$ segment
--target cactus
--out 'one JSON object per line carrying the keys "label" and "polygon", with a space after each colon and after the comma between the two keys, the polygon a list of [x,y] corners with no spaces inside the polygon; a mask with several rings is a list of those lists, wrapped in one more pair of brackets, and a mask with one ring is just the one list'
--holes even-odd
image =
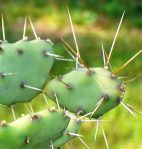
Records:
{"label": "cactus", "polygon": [[[1,53],[0,54],[0,88],[1,92],[0,97],[0,104],[5,105],[9,105],[7,106],[14,105],[15,103],[26,102],[31,101],[34,97],[42,91],[46,83],[48,76],[48,75],[53,64],[54,58],[50,56],[48,56],[48,53],[52,53],[52,47],[50,43],[45,41],[38,38],[34,40],[30,41],[25,41],[21,40],[15,43],[2,43],[0,46]],[[28,87],[32,86],[37,88],[41,90],[31,90]]]}
{"label": "cactus", "polygon": [[26,115],[20,118],[15,121],[8,124],[7,125],[5,121],[1,122],[0,133],[0,140],[1,140],[0,144],[0,148],[13,149],[19,148],[20,149],[30,149],[35,148],[38,146],[42,149],[44,149],[51,145],[51,141],[53,141],[60,137],[68,125],[70,120],[69,116],[67,116],[66,112],[62,111],[63,110],[57,111],[53,110],[55,109],[52,109],[48,110],[44,110],[40,112],[36,113],[33,114],[35,115]]}
{"label": "cactus", "polygon": [[81,136],[77,135],[79,129],[80,129],[82,122],[77,120],[77,117],[74,115],[73,114],[69,114],[69,115],[71,118],[70,122],[68,126],[64,132],[63,132],[62,136],[56,139],[53,144],[54,147],[57,148],[68,142],[72,139],[76,137],[80,137]]}
{"label": "cactus", "polygon": [[[114,45],[124,14],[123,14],[118,27],[109,55],[106,54],[104,48],[102,48],[103,53],[104,67],[100,67],[90,68],[85,64],[80,55],[70,13],[68,8],[68,12],[72,30],[77,52],[71,48],[67,42],[63,40],[63,41],[70,50],[69,52],[76,63],[76,68],[68,73],[51,80],[47,85],[47,91],[44,90],[48,76],[54,61],[54,59],[67,60],[53,53],[51,42],[38,38],[30,19],[29,18],[36,40],[28,41],[25,36],[26,22],[25,19],[23,39],[15,43],[9,43],[5,40],[4,25],[3,19],[2,17],[3,40],[0,46],[0,104],[2,105],[11,106],[15,121],[7,124],[5,121],[1,121],[0,134],[0,148],[13,149],[17,148],[30,149],[36,148],[39,145],[41,149],[50,148],[58,148],[72,139],[76,137],[89,149],[89,148],[81,138],[82,136],[78,134],[78,130],[80,129],[82,122],[85,122],[87,117],[94,118],[87,121],[100,122],[100,117],[107,112],[115,108],[117,105],[122,104],[129,112],[133,114],[134,109],[129,105],[122,101],[125,91],[125,83],[120,80],[117,76],[117,73],[124,69],[130,62],[142,52],[141,50],[129,60],[116,72],[109,71],[109,65]],[[13,107],[16,103],[23,103],[32,101],[32,99],[42,92],[46,100],[46,95],[56,102],[59,110],[51,109],[35,113],[33,112],[16,120]],[[103,128],[102,129],[107,147],[108,149],[108,146]],[[60,105],[64,108],[64,110],[60,110]],[[65,109],[70,112],[68,114]],[[98,128],[96,128],[96,136]]]}
{"label": "cactus", "polygon": [[[61,76],[57,77],[49,82],[47,86],[48,88],[48,93],[52,100],[57,102],[58,98],[58,104],[63,107],[72,112],[82,116],[77,119],[85,121],[84,118],[88,117],[97,119],[97,125],[95,135],[95,141],[97,135],[99,123],[100,121],[100,117],[107,112],[113,109],[120,104],[130,113],[135,116],[134,112],[139,113],[131,105],[127,104],[123,101],[123,97],[125,93],[125,82],[122,82],[117,75],[121,71],[135,58],[142,53],[142,49],[137,53],[129,60],[123,65],[115,72],[114,72],[109,68],[110,64],[110,60],[116,39],[125,13],[123,13],[118,28],[113,41],[109,55],[108,56],[102,44],[102,51],[103,55],[104,67],[100,67],[90,68],[85,64],[80,55],[76,37],[70,13],[68,8],[68,11],[71,27],[73,33],[74,41],[75,41],[76,51],[63,39],[62,39],[68,49],[70,49],[68,52],[76,62],[76,68],[68,73]],[[109,148],[108,144],[103,127],[101,126],[103,135],[106,145],[107,149]],[[90,121],[94,122],[94,120],[87,120]],[[56,93],[56,96],[53,95]],[[89,148],[88,146],[85,147]]]}
{"label": "cactus", "polygon": [[[103,103],[93,116],[95,118],[97,118],[101,116],[106,112],[118,105],[120,101],[123,97],[124,91],[124,85],[118,79],[114,77],[112,73],[107,70],[103,68],[93,68],[91,74],[89,74],[88,70],[84,69],[78,70],[74,70],[64,75],[60,78],[55,79],[49,82],[48,87],[48,92],[50,96],[53,94],[53,88],[56,93],[58,97],[58,100],[61,106],[65,107],[65,108],[74,113],[82,112],[80,113],[83,115],[89,113],[95,109],[100,101]],[[66,81],[66,84],[61,83]],[[54,99],[53,96],[52,99]]]}
{"label": "cactus", "polygon": [[[120,21],[112,46],[108,57],[103,47],[102,48],[103,53],[104,67],[90,68],[85,64],[80,55],[78,46],[72,21],[70,13],[68,8],[68,12],[72,30],[75,43],[77,52],[75,52],[67,42],[63,40],[66,46],[70,49],[69,53],[73,53],[71,55],[76,61],[76,68],[70,72],[62,76],[57,77],[49,82],[48,85],[48,94],[50,95],[51,99],[55,101],[53,94],[53,92],[56,92],[58,99],[59,104],[63,107],[74,113],[84,115],[80,118],[83,118],[87,116],[91,118],[98,118],[108,111],[109,111],[114,108],[121,103],[122,105],[126,107],[132,112],[130,107],[122,101],[125,91],[125,83],[118,79],[117,74],[119,72],[125,68],[130,62],[142,52],[142,50],[141,50],[135,55],[118,70],[116,72],[112,72],[109,68],[110,60],[115,42],[117,36],[124,16],[124,12],[123,14]],[[74,54],[75,56],[72,55]]]}
{"label": "cactus", "polygon": [[[3,41],[0,46],[0,88],[1,92],[0,97],[0,104],[2,105],[11,106],[14,118],[14,121],[10,123],[6,123],[6,121],[2,121],[0,124],[0,140],[1,138],[0,148],[14,149],[17,148],[30,149],[35,148],[39,145],[41,149],[49,148],[53,148],[53,144],[55,141],[55,146],[58,147],[63,144],[75,137],[70,134],[66,135],[67,131],[75,132],[79,129],[81,122],[78,122],[76,116],[72,114],[67,114],[67,112],[62,110],[57,110],[53,108],[34,113],[30,103],[30,107],[33,112],[20,118],[16,119],[15,114],[13,107],[16,103],[21,103],[30,102],[34,97],[40,93],[43,93],[45,98],[46,91],[44,91],[44,87],[48,78],[49,73],[53,64],[55,58],[59,58],[61,56],[53,54],[52,43],[48,40],[43,40],[38,37],[37,36],[33,27],[31,20],[30,20],[33,31],[35,34],[36,39],[30,41],[29,42],[25,36],[26,20],[25,21],[23,39],[17,42],[13,43],[8,43],[5,39],[5,34],[3,29]],[[4,23],[2,17],[2,28],[4,28]],[[66,60],[65,58],[60,60]]]}

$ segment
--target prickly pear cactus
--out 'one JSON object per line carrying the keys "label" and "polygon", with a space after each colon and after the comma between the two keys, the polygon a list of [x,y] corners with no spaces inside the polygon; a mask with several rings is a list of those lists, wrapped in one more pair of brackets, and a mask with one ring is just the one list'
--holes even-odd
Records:
{"label": "prickly pear cactus", "polygon": [[[124,12],[122,16],[116,33],[112,44],[111,49],[108,56],[102,44],[102,50],[104,66],[100,67],[90,68],[85,64],[80,55],[76,37],[70,13],[68,8],[69,17],[76,48],[76,52],[64,39],[62,39],[69,53],[76,62],[76,68],[68,73],[61,76],[57,77],[49,82],[47,86],[47,91],[52,100],[56,102],[57,104],[70,111],[78,115],[78,120],[93,122],[97,122],[95,136],[95,141],[97,135],[99,124],[100,124],[107,149],[109,148],[108,144],[103,127],[100,123],[102,115],[109,111],[113,109],[120,104],[130,113],[135,116],[134,112],[138,113],[133,106],[127,104],[123,101],[123,97],[125,93],[125,83],[121,81],[117,74],[121,71],[135,58],[142,53],[142,49],[137,53],[123,65],[115,72],[112,71],[110,61],[116,38],[118,34],[122,21],[124,14]],[[96,121],[93,119],[86,120],[87,117],[92,118],[96,118]],[[89,148],[84,142],[83,144],[88,148]],[[56,97],[55,95],[56,92]]]}
{"label": "prickly pear cactus", "polygon": [[[54,61],[54,59],[52,56],[48,56],[48,53],[53,53],[52,46],[50,43],[45,41],[39,38],[31,41],[21,40],[15,43],[9,43],[5,42],[0,44],[0,92],[1,90],[0,97],[0,104],[9,106],[14,104],[17,103],[31,101],[44,87],[46,83],[48,76],[49,73]],[[32,87],[30,88],[35,87],[39,89],[41,90],[33,90],[28,88]]]}
{"label": "prickly pear cactus", "polygon": [[49,145],[50,146],[52,141],[54,142],[58,137],[62,136],[63,133],[66,129],[70,121],[69,115],[68,117],[66,113],[67,112],[62,111],[61,109],[61,111],[50,109],[52,110],[44,110],[40,112],[36,113],[33,114],[35,115],[27,115],[20,118],[15,121],[8,124],[5,121],[1,122],[0,131],[0,140],[1,140],[0,144],[0,148],[11,149],[32,149],[37,148],[37,146],[42,149],[46,149]]}
{"label": "prickly pear cactus", "polygon": [[76,135],[78,132],[81,126],[82,122],[77,120],[77,117],[75,115],[71,114],[69,114],[69,115],[71,119],[68,126],[64,132],[63,132],[62,136],[56,139],[53,144],[54,147],[57,148],[63,145],[68,142],[72,139],[76,137],[78,137],[78,135]]}
{"label": "prickly pear cactus", "polygon": [[74,114],[71,114],[64,110],[56,110],[55,108],[51,108],[48,110],[44,110],[40,112],[34,113],[31,104],[30,105],[31,109],[29,110],[27,106],[25,105],[30,114],[23,116],[20,118],[16,119],[15,114],[13,107],[16,103],[21,103],[30,102],[38,93],[43,93],[46,99],[46,91],[43,90],[45,85],[48,78],[49,73],[53,64],[55,57],[59,57],[53,53],[52,47],[52,43],[47,40],[43,40],[39,38],[29,41],[24,37],[23,40],[13,43],[8,43],[5,39],[0,45],[0,99],[0,104],[2,105],[11,106],[13,115],[14,117],[14,121],[10,123],[6,123],[6,121],[1,121],[0,126],[0,148],[13,149],[17,148],[26,149],[31,149],[35,148],[40,147],[40,149],[53,148],[57,148],[64,144],[76,136],[71,134],[78,131],[80,127],[81,123]]}
{"label": "prickly pear cactus", "polygon": [[[98,110],[93,116],[94,118],[98,118],[98,117],[103,115],[106,112],[112,109],[119,104],[120,100],[123,98],[124,90],[124,84],[119,81],[112,73],[107,70],[103,68],[92,68],[90,74],[87,69],[74,70],[64,75],[60,78],[55,79],[51,81],[48,85],[48,92],[52,97],[54,91],[56,92],[60,105],[72,112],[75,113],[81,112],[82,115],[86,114],[93,111],[97,107],[99,102],[102,101],[102,104]],[[65,84],[61,83],[63,82],[67,83]],[[51,98],[54,99],[54,96]]]}
{"label": "prickly pear cactus", "polygon": [[104,63],[104,67],[90,68],[85,64],[80,55],[78,46],[72,21],[70,13],[68,8],[68,11],[71,27],[73,34],[74,39],[76,48],[76,52],[64,39],[63,41],[69,50],[69,52],[72,57],[76,62],[76,68],[68,73],[59,77],[57,77],[49,82],[48,85],[48,93],[51,97],[52,100],[56,101],[56,100],[53,93],[56,92],[58,99],[60,105],[70,111],[79,115],[83,115],[82,118],[87,117],[85,116],[92,118],[98,118],[107,112],[114,108],[120,103],[127,109],[132,113],[131,109],[133,108],[129,106],[122,101],[125,91],[125,83],[121,82],[121,80],[117,78],[117,73],[124,69],[132,60],[140,54],[142,53],[142,50],[141,50],[129,60],[121,67],[116,72],[112,72],[109,66],[110,66],[110,60],[115,42],[117,36],[123,19],[124,13],[123,14],[120,21],[118,28],[113,41],[109,55],[108,56],[103,46],[102,47],[103,59]]}
{"label": "prickly pear cactus", "polygon": [[[135,110],[130,106],[122,101],[125,91],[125,84],[117,77],[117,73],[125,67],[136,57],[142,52],[141,50],[123,65],[119,70],[114,73],[109,68],[110,59],[115,41],[124,15],[122,15],[109,55],[108,56],[103,48],[102,49],[103,53],[104,67],[89,68],[81,58],[78,47],[69,9],[68,12],[72,30],[77,52],[70,47],[68,43],[63,40],[65,44],[70,50],[69,52],[76,64],[76,68],[68,73],[49,81],[47,85],[47,91],[43,90],[55,58],[61,58],[61,60],[67,60],[53,53],[51,42],[38,38],[31,23],[36,39],[31,41],[26,40],[25,35],[25,25],[24,27],[23,40],[13,43],[8,43],[5,39],[4,27],[2,18],[3,40],[0,46],[0,104],[2,105],[11,106],[14,119],[16,119],[13,107],[16,103],[23,103],[32,101],[33,98],[40,93],[43,93],[45,99],[46,95],[56,102],[58,110],[53,109],[41,111],[35,114],[30,104],[30,110],[27,108],[30,114],[17,119],[7,124],[4,120],[0,124],[0,148],[9,149],[34,149],[38,147],[41,149],[52,148],[50,149],[58,148],[72,139],[76,137],[89,149],[89,146],[82,140],[81,136],[78,132],[82,123],[87,121],[92,122],[97,122],[96,134],[97,136],[98,125],[100,121],[100,117],[107,112],[115,108],[120,102],[132,115]],[[106,145],[108,149],[108,145],[103,128],[102,130]],[[60,110],[61,106],[65,110]],[[65,111],[66,109],[70,112],[69,113]]]}

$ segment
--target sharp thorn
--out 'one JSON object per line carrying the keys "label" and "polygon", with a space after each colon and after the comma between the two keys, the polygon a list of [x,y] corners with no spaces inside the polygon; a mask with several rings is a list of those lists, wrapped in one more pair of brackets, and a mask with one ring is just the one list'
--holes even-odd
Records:
{"label": "sharp thorn", "polygon": [[64,46],[63,46],[65,49],[74,60],[76,60],[73,54]]}
{"label": "sharp thorn", "polygon": [[11,105],[11,109],[14,120],[15,122],[16,118],[15,111],[14,112],[14,107],[15,106]]}
{"label": "sharp thorn", "polygon": [[[88,119],[86,120],[80,120],[83,122],[96,122],[97,124],[98,120],[97,119],[94,120],[90,119],[92,120]],[[100,120],[98,121],[104,122],[109,121],[111,120]]]}
{"label": "sharp thorn", "polygon": [[26,31],[27,19],[27,15],[25,18],[24,25],[23,34],[23,38],[21,39],[25,40],[26,38],[25,33],[26,35]]}
{"label": "sharp thorn", "polygon": [[136,116],[130,107],[122,101],[120,101],[120,104],[131,114],[135,117],[136,117]]}
{"label": "sharp thorn", "polygon": [[5,33],[5,29],[4,22],[3,15],[1,15],[2,21],[2,31],[3,41],[6,42]]}
{"label": "sharp thorn", "polygon": [[32,86],[26,85],[24,83],[23,87],[26,88],[37,91],[44,93],[47,93],[43,90]]}
{"label": "sharp thorn", "polygon": [[122,66],[113,74],[117,74],[121,71],[133,60],[139,55],[142,53],[142,49],[131,58]]}
{"label": "sharp thorn", "polygon": [[82,135],[70,132],[66,133],[72,136],[81,137],[85,137]]}
{"label": "sharp thorn", "polygon": [[64,57],[62,56],[50,53],[46,51],[44,54],[48,56],[56,57],[55,58],[56,60],[69,61],[73,61],[75,60],[69,59],[62,58]]}
{"label": "sharp thorn", "polygon": [[133,106],[129,104],[125,103],[125,105],[131,109],[133,111],[138,114],[142,116],[142,113],[141,113],[135,110],[137,109]]}
{"label": "sharp thorn", "polygon": [[114,45],[116,41],[116,39],[117,37],[122,23],[125,12],[126,11],[124,11],[120,20],[116,33],[114,38],[112,44],[109,55],[108,54],[108,58],[106,64],[107,66],[108,64],[110,61],[110,60],[114,46]]}
{"label": "sharp thorn", "polygon": [[104,139],[106,146],[107,149],[109,149],[109,147],[108,142],[106,137],[105,132],[101,123],[100,122],[101,126],[101,127]]}
{"label": "sharp thorn", "polygon": [[71,85],[63,81],[60,77],[56,77],[56,79],[62,83],[69,89],[73,88],[71,86]]}
{"label": "sharp thorn", "polygon": [[128,78],[128,76],[123,76],[121,77],[117,77],[119,80]]}
{"label": "sharp thorn", "polygon": [[81,137],[77,136],[78,139],[85,145],[87,149],[90,149],[90,147],[85,143]]}
{"label": "sharp thorn", "polygon": [[32,107],[31,102],[29,102],[29,106],[33,114],[34,114],[34,111]]}
{"label": "sharp thorn", "polygon": [[[78,62],[79,67],[84,67],[88,69],[88,71],[92,71],[90,69],[84,62],[81,58],[80,56],[78,60],[80,61],[76,61],[76,57],[75,60],[77,64]],[[61,37],[61,39],[64,43],[71,51],[75,56],[77,55],[73,48]],[[81,69],[79,68],[75,70]]]}
{"label": "sharp thorn", "polygon": [[81,120],[86,117],[91,115],[93,113],[91,112],[88,113],[78,118],[77,121]]}
{"label": "sharp thorn", "polygon": [[54,94],[57,105],[57,106],[60,111],[60,107],[59,103],[56,92],[55,91],[54,89]]}
{"label": "sharp thorn", "polygon": [[0,77],[10,76],[17,75],[17,73],[6,73],[0,72]]}
{"label": "sharp thorn", "polygon": [[104,100],[104,96],[96,105],[97,105],[93,112],[92,113],[90,117],[91,119],[92,117],[97,111],[102,104]]}
{"label": "sharp thorn", "polygon": [[42,94],[47,105],[48,105],[48,101],[45,94],[46,93],[42,93]]}
{"label": "sharp thorn", "polygon": [[76,68],[78,68],[78,61],[80,57],[79,49],[78,46],[76,38],[75,32],[72,21],[71,15],[68,7],[67,8],[69,18],[72,31],[75,44],[77,52],[76,57]]}
{"label": "sharp thorn", "polygon": [[64,61],[69,61],[74,62],[74,60],[72,59],[58,58],[54,58],[57,60]]}
{"label": "sharp thorn", "polygon": [[32,114],[28,107],[27,106],[25,102],[24,105],[29,114],[30,114],[30,115],[32,119]]}
{"label": "sharp thorn", "polygon": [[100,121],[101,120],[97,120],[95,133],[94,138],[94,143],[96,140],[97,136],[99,127]]}
{"label": "sharp thorn", "polygon": [[54,149],[53,143],[51,139],[51,149]]}
{"label": "sharp thorn", "polygon": [[37,35],[34,27],[30,17],[28,17],[30,22],[30,24],[32,28],[32,30],[36,39],[38,39],[38,36]]}
{"label": "sharp thorn", "polygon": [[65,45],[70,49],[72,53],[76,56],[76,52],[75,51],[63,38],[62,36],[61,38],[60,38]]}
{"label": "sharp thorn", "polygon": [[129,80],[123,82],[126,84],[127,84],[136,80],[137,78],[136,77]]}
{"label": "sharp thorn", "polygon": [[25,102],[24,105],[26,109],[28,112],[29,113],[31,113],[29,109],[26,104]]}
{"label": "sharp thorn", "polygon": [[48,52],[49,51],[45,51],[44,54],[47,56],[51,56],[57,58],[62,58],[64,56],[62,56]]}
{"label": "sharp thorn", "polygon": [[104,47],[103,42],[102,43],[102,52],[103,58],[104,68],[108,69],[108,67],[106,67],[106,59]]}
{"label": "sharp thorn", "polygon": [[[103,57],[104,67],[106,69],[108,69],[108,66],[106,64],[108,57],[105,49],[104,48],[103,41],[102,43],[102,53]],[[111,70],[112,70],[112,68],[110,62],[108,63],[110,64],[108,64]]]}
{"label": "sharp thorn", "polygon": [[78,121],[88,116],[90,116],[91,119],[92,117],[101,105],[103,103],[104,99],[104,96],[96,105],[96,109],[95,107],[94,111],[88,113],[82,116],[77,119]]}
{"label": "sharp thorn", "polygon": [[[106,63],[107,62],[108,56],[105,49],[104,50],[105,55],[106,59]],[[112,71],[112,67],[110,61],[109,64],[108,64],[110,68],[111,72]],[[107,64],[106,66],[104,66],[105,69],[109,69],[108,68]]]}

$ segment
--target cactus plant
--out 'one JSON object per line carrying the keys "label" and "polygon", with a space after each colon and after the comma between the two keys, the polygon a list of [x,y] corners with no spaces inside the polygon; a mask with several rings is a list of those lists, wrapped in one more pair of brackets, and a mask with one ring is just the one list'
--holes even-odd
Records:
{"label": "cactus plant", "polygon": [[8,124],[7,123],[3,121],[1,122],[0,133],[0,141],[1,139],[0,148],[14,149],[17,148],[26,148],[28,149],[35,148],[38,146],[40,146],[40,148],[44,149],[51,145],[51,141],[53,141],[55,140],[62,135],[62,134],[67,127],[69,123],[70,119],[64,111],[60,110],[60,111],[54,109],[50,109],[48,110],[44,110],[40,112],[36,113],[33,114],[35,115],[26,115]]}
{"label": "cactus plant", "polygon": [[[121,100],[123,97],[124,91],[124,87],[123,83],[113,76],[112,73],[107,70],[103,68],[94,68],[90,70],[92,74],[88,74],[88,70],[84,69],[76,70],[74,70],[64,75],[60,79],[63,81],[60,81],[57,79],[52,80],[48,85],[48,89],[49,95],[51,95],[52,97],[53,92],[53,88],[56,93],[57,94],[60,105],[72,112],[75,113],[81,112],[81,116],[82,115],[89,113],[95,109],[98,105],[99,102],[103,102],[99,109],[95,113],[92,117],[97,118],[101,116],[106,112],[118,105]],[[66,84],[61,83],[66,81]],[[52,99],[54,99],[53,96]]]}
{"label": "cactus plant", "polygon": [[[116,74],[125,67],[136,57],[142,52],[142,49],[127,62],[116,72],[109,71],[109,65],[114,45],[124,14],[122,16],[109,54],[108,56],[103,48],[104,67],[100,67],[90,68],[85,64],[80,55],[70,13],[68,8],[68,12],[72,30],[77,52],[76,52],[70,47],[68,43],[63,40],[70,50],[69,52],[75,61],[76,63],[76,68],[68,73],[49,81],[47,85],[47,91],[43,90],[55,58],[60,58],[60,56],[53,53],[51,42],[40,39],[37,35],[31,22],[31,25],[36,39],[28,42],[25,36],[26,20],[25,21],[23,39],[15,43],[8,43],[5,39],[4,26],[3,17],[2,20],[3,40],[0,46],[0,104],[2,105],[11,106],[11,107],[17,103],[21,103],[30,102],[34,97],[40,93],[43,93],[45,98],[46,95],[56,102],[59,110],[52,109],[46,110],[36,113],[33,112],[16,120],[14,115],[14,121],[8,124],[4,121],[1,122],[0,133],[0,148],[15,149],[15,148],[32,149],[38,146],[42,149],[49,148],[58,148],[75,137],[79,138],[81,142],[83,142],[87,148],[89,148],[83,141],[78,133],[78,131],[84,119],[90,117],[94,123],[94,117],[98,122],[102,115],[114,108],[121,103],[127,110],[133,114],[133,108],[122,101],[125,91],[125,83],[119,80]],[[103,128],[102,128],[107,148],[108,147]],[[69,113],[64,110],[60,110],[60,106],[69,111]],[[96,128],[96,134],[98,129]]]}
{"label": "cactus plant", "polygon": [[39,92],[40,90],[31,90],[25,87],[32,86],[41,89],[41,91],[43,90],[44,86],[45,85],[51,68],[54,60],[54,58],[50,56],[46,56],[49,54],[47,53],[52,53],[52,48],[51,44],[39,38],[31,41],[25,41],[21,40],[15,43],[2,43],[0,47],[1,48],[0,59],[0,88],[1,92],[0,97],[0,104],[4,105],[8,105],[8,106],[16,104],[14,103],[26,102],[31,101]]}
{"label": "cactus plant", "polygon": [[77,120],[77,117],[75,115],[71,114],[68,115],[72,118],[71,119],[68,126],[64,132],[63,132],[62,136],[56,139],[53,144],[54,148],[55,148],[59,147],[68,142],[75,137],[81,137],[75,134],[77,134],[79,129],[80,129],[82,122]]}
{"label": "cactus plant", "polygon": [[[36,39],[30,41],[29,42],[25,36],[26,23],[26,19],[24,27],[23,39],[17,42],[13,43],[9,43],[5,40],[4,23],[2,17],[3,40],[0,46],[0,88],[1,92],[0,97],[0,105],[11,106],[14,118],[14,122],[8,123],[3,120],[0,124],[0,140],[1,138],[0,148],[14,149],[15,148],[36,148],[36,146],[40,146],[40,148],[52,148],[55,141],[55,146],[58,147],[63,144],[76,137],[66,133],[70,133],[77,132],[82,122],[78,122],[76,116],[68,113],[64,110],[57,110],[53,108],[35,113],[33,112],[20,118],[16,119],[15,114],[13,107],[17,103],[22,103],[29,102],[37,95],[42,92],[45,98],[46,91],[44,91],[44,87],[46,83],[49,73],[54,61],[54,58],[59,58],[60,56],[53,54],[52,43],[48,40],[43,40],[38,37],[37,36],[33,27],[31,20],[30,20],[33,31],[35,35]],[[9,142],[6,142],[8,138]],[[65,60],[64,58],[60,60]]]}
{"label": "cactus plant", "polygon": [[141,50],[135,55],[117,71],[113,72],[109,69],[109,65],[110,59],[116,38],[117,37],[124,14],[124,12],[122,16],[111,48],[109,55],[107,56],[106,52],[102,49],[103,51],[104,67],[90,68],[84,63],[80,56],[79,49],[77,43],[72,21],[70,13],[68,8],[68,12],[70,20],[72,30],[77,52],[76,52],[71,48],[67,42],[63,40],[64,42],[75,56],[71,56],[76,60],[76,68],[70,72],[62,76],[57,77],[49,82],[48,85],[48,92],[52,99],[55,101],[53,94],[55,91],[58,97],[59,104],[63,107],[74,113],[84,115],[83,117],[88,116],[96,118],[98,118],[108,111],[109,111],[115,107],[120,103],[125,106],[128,107],[127,105],[122,102],[125,91],[125,83],[120,81],[117,76],[117,73],[123,69],[125,67],[136,57],[142,52],[142,50]]}
{"label": "cactus plant", "polygon": [[[142,53],[142,49],[137,53],[129,60],[123,65],[115,72],[112,72],[110,68],[109,70],[110,60],[116,39],[124,16],[124,12],[123,14],[120,21],[118,28],[113,41],[109,55],[107,55],[105,51],[103,45],[102,47],[104,66],[104,67],[89,68],[84,62],[81,57],[80,55],[76,37],[70,13],[68,8],[68,11],[71,27],[73,34],[74,39],[76,48],[76,53],[75,50],[63,39],[62,39],[65,44],[69,50],[69,52],[72,57],[76,62],[76,68],[68,73],[61,76],[57,77],[49,82],[48,85],[48,93],[53,101],[55,101],[58,96],[58,102],[61,106],[78,115],[83,115],[77,119],[81,120],[87,117],[94,118],[98,119],[95,137],[95,139],[97,134],[99,121],[101,116],[112,109],[113,109],[118,105],[120,104],[133,115],[135,116],[134,112],[137,112],[133,107],[123,101],[123,97],[125,93],[125,82],[122,82],[117,75],[117,74],[125,68],[132,60]],[[103,127],[102,126],[102,130],[107,149],[109,148]],[[56,99],[53,93],[54,93],[55,92],[57,96]]]}

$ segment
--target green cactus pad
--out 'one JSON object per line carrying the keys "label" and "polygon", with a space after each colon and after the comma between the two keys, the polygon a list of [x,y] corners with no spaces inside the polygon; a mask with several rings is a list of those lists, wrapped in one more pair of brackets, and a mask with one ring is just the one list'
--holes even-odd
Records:
{"label": "green cactus pad", "polygon": [[119,81],[116,77],[114,77],[112,73],[107,70],[103,68],[92,68],[93,73],[88,72],[86,69],[74,70],[64,75],[59,79],[55,79],[50,81],[48,84],[48,92],[54,101],[53,90],[56,92],[58,99],[60,105],[70,111],[74,113],[78,113],[78,112],[83,115],[92,112],[96,108],[98,104],[101,99],[104,99],[103,102],[93,116],[95,118],[96,118],[102,115],[106,112],[112,109],[119,104],[120,99],[123,98],[124,90],[124,84]]}
{"label": "green cactus pad", "polygon": [[39,112],[34,114],[32,117],[29,115],[27,115],[18,119],[15,121],[8,124],[4,123],[6,122],[1,122],[0,131],[0,148],[3,149],[36,149],[34,148],[46,149],[50,146],[52,141],[54,142],[57,138],[61,136],[67,127],[69,123],[70,119],[64,111],[46,110]]}
{"label": "green cactus pad", "polygon": [[68,142],[74,138],[76,137],[72,135],[69,134],[72,133],[76,134],[80,128],[82,123],[80,122],[82,121],[77,121],[77,117],[75,115],[71,114],[68,115],[72,118],[71,119],[70,122],[67,128],[64,132],[62,136],[56,140],[55,141],[53,145],[54,145],[54,148],[57,148],[63,145]]}
{"label": "green cactus pad", "polygon": [[49,52],[52,53],[52,47],[50,43],[40,39],[34,39],[36,40],[29,41],[25,41],[21,40],[15,43],[2,43],[0,46],[0,99],[0,104],[7,105],[11,105],[17,103],[29,101],[35,96],[39,93],[39,91],[33,90],[27,88],[23,88],[22,85],[25,84],[29,86],[32,86],[40,89],[44,89],[43,88],[47,80],[48,75],[52,66],[54,60],[53,57],[49,56],[46,55],[45,52]]}

